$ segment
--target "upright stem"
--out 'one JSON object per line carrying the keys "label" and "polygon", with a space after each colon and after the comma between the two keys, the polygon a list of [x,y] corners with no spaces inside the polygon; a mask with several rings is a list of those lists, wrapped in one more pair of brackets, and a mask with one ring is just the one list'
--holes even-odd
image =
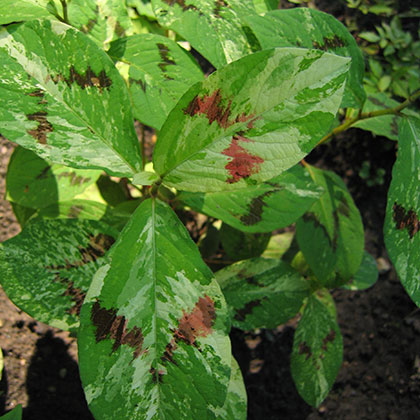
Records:
{"label": "upright stem", "polygon": [[366,119],[380,116],[393,114],[395,115],[408,106],[416,101],[420,96],[420,90],[412,95],[405,101],[399,105],[393,108],[391,108],[363,113],[361,112],[355,117],[347,120],[342,124],[334,129],[320,140],[317,145],[322,144],[327,141],[334,136],[344,131],[345,131],[357,122]]}
{"label": "upright stem", "polygon": [[67,3],[66,0],[60,0],[62,6],[63,12],[63,22],[69,24],[68,15]]}

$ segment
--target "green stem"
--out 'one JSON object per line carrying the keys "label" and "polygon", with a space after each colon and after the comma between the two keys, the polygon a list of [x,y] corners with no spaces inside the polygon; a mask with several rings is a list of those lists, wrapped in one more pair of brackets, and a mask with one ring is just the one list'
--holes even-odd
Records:
{"label": "green stem", "polygon": [[69,24],[68,15],[67,3],[66,0],[60,0],[62,6],[63,12],[63,22]]}
{"label": "green stem", "polygon": [[397,115],[399,112],[413,103],[420,97],[420,90],[412,95],[405,101],[399,105],[393,108],[389,108],[375,111],[367,112],[361,112],[355,117],[347,120],[342,124],[334,129],[320,140],[317,145],[322,144],[327,141],[334,136],[340,133],[345,131],[357,122],[366,119],[380,116],[393,114]]}

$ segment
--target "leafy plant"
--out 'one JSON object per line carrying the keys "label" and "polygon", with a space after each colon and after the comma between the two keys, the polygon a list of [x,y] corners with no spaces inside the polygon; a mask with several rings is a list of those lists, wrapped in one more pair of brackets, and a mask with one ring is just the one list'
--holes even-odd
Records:
{"label": "leafy plant", "polygon": [[[310,9],[273,10],[277,2],[239,1],[127,1],[69,1],[25,0],[13,14],[7,1],[0,6],[0,57],[2,63],[0,93],[0,131],[18,145],[9,164],[6,193],[23,228],[20,234],[0,245],[0,266],[3,288],[18,306],[42,322],[77,333],[81,377],[89,406],[97,419],[192,418],[240,419],[246,417],[246,394],[239,368],[231,353],[228,333],[232,325],[242,329],[271,328],[299,315],[290,368],[299,393],[310,404],[318,406],[330,391],[342,361],[342,339],[329,289],[339,287],[364,289],[375,282],[378,274],[372,257],[365,252],[361,217],[343,181],[332,172],[313,167],[302,160],[313,148],[354,125],[375,121],[397,124],[399,152],[389,196],[385,233],[389,253],[408,293],[419,306],[419,195],[420,125],[416,112],[405,109],[419,97],[419,92],[412,93],[405,102],[368,111],[363,84],[364,69],[361,52],[345,27],[329,15]],[[133,118],[158,130],[152,162],[147,162],[148,148],[143,125],[140,148]],[[202,217],[193,240],[181,221],[189,208],[208,216]],[[271,236],[272,232],[295,223],[297,232]],[[215,69],[207,78],[193,57],[208,59],[204,71]],[[346,120],[337,126],[338,108],[350,108]],[[213,267],[225,266],[214,274],[202,257]],[[358,127],[375,131],[376,124]]]}

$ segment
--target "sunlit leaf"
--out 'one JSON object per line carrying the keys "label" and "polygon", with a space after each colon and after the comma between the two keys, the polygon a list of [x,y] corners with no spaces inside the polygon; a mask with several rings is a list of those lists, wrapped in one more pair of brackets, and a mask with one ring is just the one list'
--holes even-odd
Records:
{"label": "sunlit leaf", "polygon": [[366,97],[363,87],[364,65],[363,55],[356,42],[346,27],[331,15],[311,8],[294,8],[294,9],[270,11],[263,16],[251,15],[245,19],[255,34],[263,49],[278,47],[289,47],[293,46],[319,49],[352,59],[342,105],[344,107],[361,107]]}
{"label": "sunlit leaf", "polygon": [[251,52],[251,47],[242,26],[240,16],[255,13],[252,2],[240,0],[217,0],[211,1],[191,0],[187,3],[183,0],[152,0],[152,5],[157,18],[162,25],[174,30],[190,43],[194,48],[217,68],[238,59]]}
{"label": "sunlit leaf", "polygon": [[0,244],[0,274],[1,284],[10,299],[19,307],[37,320],[64,330],[75,330],[78,326],[79,321],[78,317],[83,300],[94,274],[104,263],[106,251],[110,248],[119,233],[105,224],[88,220],[61,220],[44,220],[28,223],[20,234]]}
{"label": "sunlit leaf", "polygon": [[255,186],[250,186],[239,190],[208,193],[198,193],[182,192],[177,199],[193,209],[219,219],[237,229],[247,232],[270,232],[287,226],[293,223],[321,197],[323,189],[314,183],[309,174],[301,166],[297,165],[284,172],[280,175],[270,180]]}
{"label": "sunlit leaf", "polygon": [[163,36],[151,34],[141,34],[115,41],[108,52],[112,59],[119,65],[128,65],[128,82],[133,104],[134,116],[144,124],[160,129],[169,113],[184,93],[195,83],[203,80],[203,74],[193,58],[175,42]]}
{"label": "sunlit leaf", "polygon": [[400,279],[406,290],[418,307],[420,304],[420,195],[420,119],[403,119],[399,128],[398,151],[397,160],[393,169],[392,180],[389,191],[384,230],[384,238],[388,253]]}
{"label": "sunlit leaf", "polygon": [[329,129],[341,101],[349,59],[320,51],[295,48],[279,48],[251,54],[222,68],[211,75],[202,83],[196,84],[185,94],[172,111],[161,130],[154,152],[154,168],[166,185],[182,190],[207,192],[240,189],[266,181],[278,175],[295,164],[310,151]]}
{"label": "sunlit leaf", "polygon": [[177,419],[210,418],[208,412],[223,407],[226,398],[231,366],[231,358],[227,326],[226,306],[222,293],[209,268],[205,265],[187,231],[171,209],[166,204],[150,199],[140,205],[124,229],[109,256],[110,264],[103,266],[96,274],[82,309],[81,326],[78,337],[80,370],[87,401],[95,417],[103,419]]}
{"label": "sunlit leaf", "polygon": [[40,156],[52,162],[87,169],[102,168],[119,176],[130,175],[141,170],[141,158],[127,91],[124,81],[108,56],[83,34],[62,23],[53,21],[31,21],[20,25],[9,26],[0,32],[0,77],[2,82],[0,86],[0,131],[6,138],[34,151]]}
{"label": "sunlit leaf", "polygon": [[49,0],[19,0],[18,5],[16,0],[1,0],[0,5],[0,25],[8,24],[14,22],[25,21],[40,18],[49,17],[53,18],[47,7]]}
{"label": "sunlit leaf", "polygon": [[124,1],[118,0],[72,0],[68,2],[68,20],[70,24],[78,29],[94,40],[99,46],[108,49],[109,43],[114,40],[131,34],[133,29],[131,21]]}
{"label": "sunlit leaf", "polygon": [[331,389],[342,363],[343,353],[342,337],[336,320],[327,307],[314,296],[310,296],[295,333],[291,361],[291,373],[299,393],[308,404],[318,407]]}
{"label": "sunlit leaf", "polygon": [[286,263],[278,260],[261,258],[256,258],[236,263],[218,271],[215,276],[221,286],[229,308],[233,326],[246,330],[257,328],[274,328],[296,315],[302,305],[304,299],[308,294],[308,284],[299,274]]}

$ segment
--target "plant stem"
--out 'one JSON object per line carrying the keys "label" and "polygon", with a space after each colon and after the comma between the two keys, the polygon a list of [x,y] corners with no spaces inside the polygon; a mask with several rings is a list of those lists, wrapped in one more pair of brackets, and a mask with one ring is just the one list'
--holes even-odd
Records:
{"label": "plant stem", "polygon": [[142,165],[142,169],[144,170],[146,162],[145,153],[145,138],[144,129],[144,125],[140,123],[141,144]]}
{"label": "plant stem", "polygon": [[63,22],[69,24],[68,17],[67,3],[66,0],[60,0],[62,6],[63,12]]}
{"label": "plant stem", "polygon": [[367,112],[361,112],[355,117],[347,120],[339,126],[334,129],[320,140],[317,145],[320,145],[327,141],[334,136],[340,133],[345,131],[358,121],[366,119],[385,115],[396,114],[416,101],[420,96],[420,90],[409,97],[409,98],[399,105],[393,108],[389,108],[375,111]]}

